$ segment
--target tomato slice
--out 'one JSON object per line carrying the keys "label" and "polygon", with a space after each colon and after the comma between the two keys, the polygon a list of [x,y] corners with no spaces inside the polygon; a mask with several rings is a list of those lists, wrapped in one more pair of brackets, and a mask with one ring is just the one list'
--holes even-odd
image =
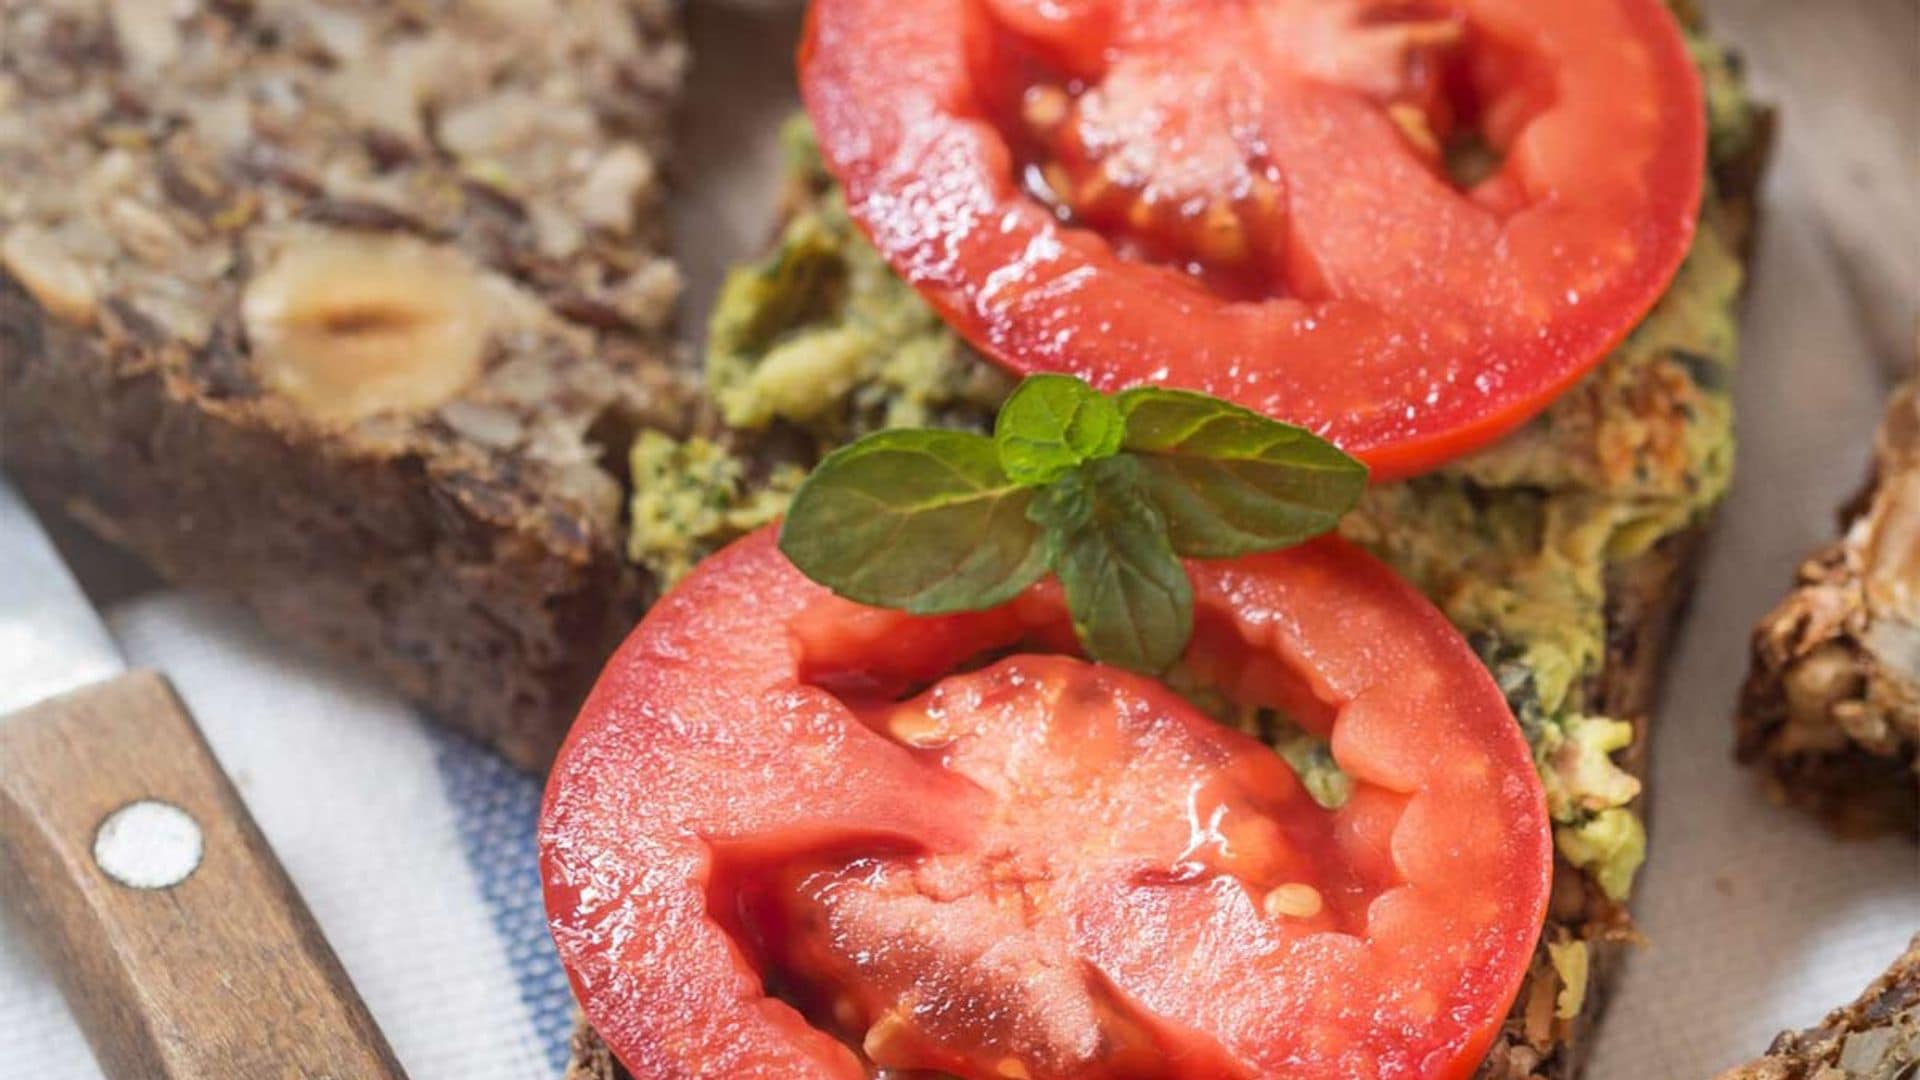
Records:
{"label": "tomato slice", "polygon": [[1705,125],[1702,89],[1681,33],[1663,0],[815,0],[800,53],[802,91],[828,167],[843,183],[851,213],[891,264],[970,342],[1013,372],[1066,371],[1105,389],[1157,383],[1202,390],[1319,431],[1389,478],[1420,472],[1491,441],[1536,413],[1617,345],[1663,293],[1690,245],[1704,179]]}
{"label": "tomato slice", "polygon": [[1208,718],[1157,682],[1059,653],[1073,635],[1056,585],[1044,584],[993,612],[930,618],[860,607],[806,581],[762,530],[708,560],[655,607],[605,670],[549,779],[541,830],[542,869],[552,933],[588,1019],[636,1076],[856,1078],[875,1068],[935,1070],[964,1078],[1467,1077],[1479,1061],[1524,975],[1544,914],[1552,858],[1544,798],[1525,743],[1491,678],[1450,624],[1380,563],[1333,538],[1271,555],[1193,565],[1197,626],[1187,665],[1226,694],[1279,708],[1329,741],[1354,790],[1339,810],[1320,808],[1271,749]]}

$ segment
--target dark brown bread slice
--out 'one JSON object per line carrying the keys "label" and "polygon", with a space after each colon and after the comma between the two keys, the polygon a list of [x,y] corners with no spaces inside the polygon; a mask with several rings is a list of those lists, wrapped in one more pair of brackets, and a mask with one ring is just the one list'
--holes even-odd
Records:
{"label": "dark brown bread slice", "polygon": [[549,759],[598,666],[651,596],[651,583],[622,559],[619,458],[635,426],[684,424],[685,392],[664,340],[678,279],[660,249],[658,163],[685,56],[669,0],[436,0],[407,4],[214,3],[196,8],[123,0],[99,6],[0,4],[0,455],[26,491],[141,555],[174,581],[226,591],[255,609],[269,628],[374,668],[429,711],[536,767]]}
{"label": "dark brown bread slice", "polygon": [[1896,830],[1920,837],[1920,381],[1896,391],[1877,436],[1874,470],[1866,489],[1841,512],[1842,538],[1816,552],[1799,568],[1794,589],[1754,630],[1752,666],[1737,713],[1739,759],[1765,768],[1772,791],[1783,800],[1811,809],[1847,835]]}
{"label": "dark brown bread slice", "polygon": [[1920,936],[1915,937],[1903,955],[1853,1002],[1830,1013],[1818,1027],[1783,1033],[1775,1039],[1765,1057],[1723,1074],[1718,1080],[1910,1080],[1920,1073]]}

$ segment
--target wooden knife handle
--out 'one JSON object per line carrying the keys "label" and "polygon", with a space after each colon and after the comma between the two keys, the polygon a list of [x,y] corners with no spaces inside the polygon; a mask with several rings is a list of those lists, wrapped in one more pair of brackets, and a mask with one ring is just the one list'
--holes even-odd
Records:
{"label": "wooden knife handle", "polygon": [[[50,700],[0,723],[0,887],[34,932],[104,1070],[117,1080],[379,1080],[404,1074],[305,905],[167,681],[152,672],[135,672]],[[166,884],[191,862],[193,831],[186,818],[199,825],[199,863],[178,883]]]}

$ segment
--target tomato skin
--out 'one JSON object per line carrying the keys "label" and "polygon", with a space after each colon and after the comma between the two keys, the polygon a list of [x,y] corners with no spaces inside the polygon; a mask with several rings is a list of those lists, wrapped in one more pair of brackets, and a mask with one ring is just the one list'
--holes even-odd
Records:
{"label": "tomato skin", "polygon": [[[816,0],[800,48],[801,87],[828,167],[842,183],[852,215],[891,264],[974,346],[1012,372],[1067,371],[1104,390],[1165,383],[1212,393],[1317,431],[1368,462],[1378,480],[1421,473],[1495,440],[1535,415],[1616,347],[1663,293],[1691,245],[1705,170],[1704,94],[1678,27],[1662,0],[1464,0],[1397,7],[1440,10],[1467,28],[1467,73],[1451,81],[1481,97],[1474,119],[1506,153],[1493,177],[1459,191],[1366,92],[1372,71],[1352,75],[1317,51],[1312,12],[1343,6],[1286,0],[1196,6],[1169,0]],[[1005,128],[1003,98],[1030,74],[1034,53],[1061,79],[1109,91],[1096,151],[1131,132],[1130,119],[1153,116],[1186,156],[1164,155],[1166,198],[1090,196],[1070,223],[1031,195],[1032,158]],[[1429,71],[1408,75],[1407,98],[1441,132],[1456,120]],[[1266,284],[1253,292],[1220,281],[1226,261]],[[1104,183],[1097,159],[1072,172],[1076,193]],[[1243,232],[1206,233],[1216,212]],[[1146,234],[1119,225],[1143,205]],[[1176,165],[1207,159],[1198,179]]]}
{"label": "tomato skin", "polygon": [[[874,716],[924,706],[890,699],[976,653],[1057,635],[1065,618],[1057,587],[1047,582],[995,612],[929,619],[859,607],[807,581],[778,553],[771,528],[744,538],[708,561],[657,605],[614,658],[590,697],[549,779],[540,831],[542,873],[553,936],[588,1019],[636,1076],[865,1077],[856,1055],[764,989],[757,951],[719,890],[730,866],[803,867],[866,859],[890,873],[965,873],[980,846],[1050,858],[1051,940],[1104,975],[1140,1037],[1167,1055],[1163,1071],[1123,1075],[1435,1078],[1470,1076],[1525,974],[1545,908],[1552,856],[1543,796],[1525,743],[1485,669],[1440,614],[1372,558],[1332,538],[1268,556],[1190,565],[1208,669],[1227,688],[1295,681],[1283,693],[1322,703],[1325,714],[1299,713],[1302,725],[1330,727],[1334,753],[1355,781],[1355,799],[1339,813],[1318,812],[1264,747],[1208,721],[1141,677],[1058,657],[1010,658],[1014,679],[1086,678],[1161,718],[1145,741],[1117,739],[1103,728],[1063,730],[1039,780],[1021,781],[993,761],[1029,727],[1015,715],[970,744],[931,750],[896,742]],[[1166,752],[1186,753],[1192,775],[1230,776],[1279,817],[1286,839],[1247,871],[1173,884],[1080,857],[1126,831],[1153,865],[1156,804],[1168,800]],[[1259,915],[1239,882],[1316,880],[1327,910],[1292,924]],[[987,716],[972,705],[999,667],[943,680],[923,696],[936,716]],[[1045,812],[995,800],[1001,775],[1054,798]]]}

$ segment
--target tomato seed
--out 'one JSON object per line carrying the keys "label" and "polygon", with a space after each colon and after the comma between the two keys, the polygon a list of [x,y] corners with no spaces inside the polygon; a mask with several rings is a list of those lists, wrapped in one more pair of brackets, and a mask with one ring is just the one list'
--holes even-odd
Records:
{"label": "tomato seed", "polygon": [[1312,918],[1320,913],[1323,907],[1323,899],[1319,891],[1311,885],[1296,882],[1284,884],[1270,891],[1264,901],[1264,909],[1270,917]]}
{"label": "tomato seed", "polygon": [[1049,138],[1066,121],[1071,103],[1069,96],[1062,88],[1047,83],[1029,87],[1022,96],[1022,120],[1033,134],[1044,139]]}

